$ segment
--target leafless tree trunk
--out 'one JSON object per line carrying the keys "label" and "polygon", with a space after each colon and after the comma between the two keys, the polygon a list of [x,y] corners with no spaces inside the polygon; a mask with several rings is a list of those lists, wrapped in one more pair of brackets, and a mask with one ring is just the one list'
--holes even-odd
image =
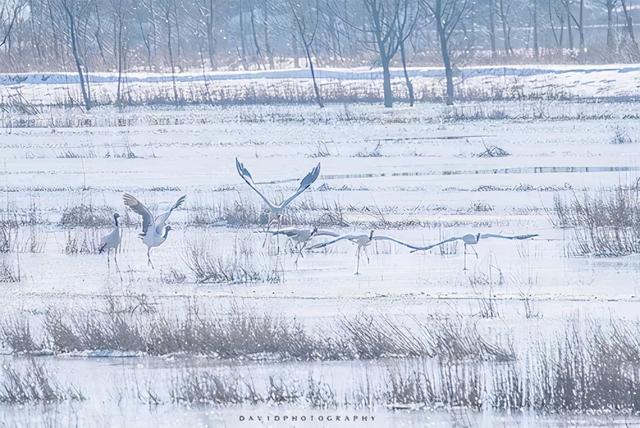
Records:
{"label": "leafless tree trunk", "polygon": [[499,11],[502,28],[503,36],[503,41],[506,58],[510,58],[513,52],[511,44],[510,35],[511,30],[508,21],[508,15],[510,6],[508,4],[505,8],[505,0],[499,0]]}
{"label": "leafless tree trunk", "polygon": [[568,0],[564,0],[563,2],[565,6],[567,23],[567,32],[569,48],[570,51],[573,51],[574,47],[574,44],[572,27],[571,20],[572,22],[571,13],[569,8],[569,4]]}
{"label": "leafless tree trunk", "polygon": [[407,88],[409,101],[410,106],[414,107],[415,101],[415,97],[413,85],[409,76],[407,68],[407,64],[405,48],[405,42],[403,39],[400,43],[400,50],[401,60],[403,68],[403,72]]}
{"label": "leafless tree trunk", "polygon": [[[95,27],[93,33],[98,49],[102,63],[106,65],[111,63],[106,59],[104,44],[102,38],[103,40],[102,17],[101,19],[102,14],[99,8],[99,2],[97,1],[94,3],[95,7]],[[117,25],[114,21],[114,26]]]}
{"label": "leafless tree trunk", "polygon": [[418,21],[418,10],[417,6],[414,11],[410,9],[413,4],[412,0],[401,0],[400,7],[396,21],[396,30],[404,76],[407,89],[410,107],[415,105],[415,99],[414,88],[408,73],[405,43],[412,33]]}
{"label": "leafless tree trunk", "polygon": [[244,13],[243,0],[239,0],[239,28],[241,45],[240,48],[240,56],[243,67],[246,71],[248,68],[246,57],[246,45],[244,23]]}
{"label": "leafless tree trunk", "polygon": [[118,74],[117,85],[117,102],[119,105],[123,105],[122,98],[123,75],[126,64],[127,48],[128,41],[124,35],[127,29],[125,13],[129,9],[125,2],[127,0],[111,0],[111,3],[114,14],[114,53],[116,68]]}
{"label": "leafless tree trunk", "polygon": [[167,34],[167,51],[171,74],[174,99],[175,102],[178,103],[178,95],[176,79],[176,71],[174,54],[173,43],[173,36],[172,31],[173,27],[171,14],[172,10],[170,2],[175,0],[166,0],[163,5],[164,9],[164,17],[166,26]]}
{"label": "leafless tree trunk", "polygon": [[65,15],[70,45],[71,50],[75,63],[84,104],[86,109],[90,110],[92,106],[91,92],[89,86],[88,72],[86,66],[81,57],[78,39],[78,31],[77,21],[86,11],[86,9],[82,10],[79,5],[73,0],[59,0]]}
{"label": "leafless tree trunk", "polygon": [[538,34],[538,0],[532,0],[532,21],[533,41],[534,57],[536,61],[538,61],[540,52]]}
{"label": "leafless tree trunk", "polygon": [[212,69],[216,69],[215,58],[215,54],[217,41],[214,33],[215,23],[215,15],[214,0],[202,0],[199,9],[205,29],[207,41],[207,53],[209,65]]}
{"label": "leafless tree trunk", "polygon": [[22,1],[16,2],[11,8],[5,1],[0,9],[0,48],[4,46],[7,42],[14,27],[22,8],[23,8],[24,4]]}
{"label": "leafless tree trunk", "polygon": [[[548,4],[549,18],[550,25],[559,54],[561,59],[563,55],[563,48],[564,26],[564,12],[556,7],[554,7],[553,0],[548,0]],[[558,19],[560,27],[557,31],[554,22],[554,17]]]}
{"label": "leafless tree trunk", "polygon": [[273,49],[270,42],[269,31],[269,25],[270,27],[269,18],[269,11],[270,5],[268,0],[263,0],[262,6],[263,18],[263,35],[264,45],[268,60],[269,64],[269,68],[273,70],[275,67]]}
{"label": "leafless tree trunk", "polygon": [[400,46],[396,25],[399,17],[400,0],[363,0],[371,26],[371,31],[382,68],[383,74],[383,88],[384,106],[388,108],[393,107],[393,93],[391,83],[391,76],[390,65],[392,60]]}
{"label": "leafless tree trunk", "polygon": [[451,37],[461,20],[468,10],[470,3],[468,0],[433,0],[432,4],[427,1],[426,4],[434,19],[438,36],[443,63],[445,69],[446,87],[446,104],[451,106],[454,102],[454,94],[453,71],[451,56]]}
{"label": "leafless tree trunk", "polygon": [[613,19],[613,14],[615,9],[617,5],[617,0],[605,0],[605,6],[607,14],[607,38],[606,42],[607,50],[607,57],[609,61],[613,61],[615,57],[616,46],[614,30]]}
{"label": "leafless tree trunk", "polygon": [[252,36],[252,41],[253,39],[256,54],[255,59],[255,63],[260,69],[263,62],[261,49],[258,40],[255,21],[255,8],[253,2],[250,2],[250,20]]}
{"label": "leafless tree trunk", "polygon": [[140,13],[139,11],[136,15],[136,17],[140,34],[145,50],[147,58],[146,60],[148,69],[151,70],[153,62],[152,55],[151,35],[145,30],[146,23]]}
{"label": "leafless tree trunk", "polygon": [[491,57],[494,62],[497,58],[496,38],[495,23],[495,0],[488,0],[489,6],[488,15],[489,13],[489,37],[490,41]]}
{"label": "leafless tree trunk", "polygon": [[573,42],[572,27],[571,23],[572,21],[578,31],[579,41],[579,50],[578,55],[581,61],[582,60],[585,52],[584,20],[584,0],[579,0],[579,7],[578,16],[577,18],[571,9],[571,0],[563,0],[567,12],[568,26],[568,32],[570,47],[571,50],[573,50]]}
{"label": "leafless tree trunk", "polygon": [[[288,0],[288,4],[297,28],[297,32],[304,47],[310,72],[312,79],[316,101],[319,107],[323,109],[324,105],[317,82],[311,51],[314,40],[316,36],[319,23],[319,11],[320,9],[319,0],[315,0],[315,11],[309,10],[312,4],[308,3],[295,2],[292,0]],[[305,15],[310,12],[310,16]]]}
{"label": "leafless tree trunk", "polygon": [[300,57],[298,46],[299,46],[298,41],[298,36],[297,38],[298,33],[297,26],[294,22],[294,27],[295,27],[292,32],[291,38],[294,67],[296,68],[300,68],[299,55]]}
{"label": "leafless tree trunk", "polygon": [[640,57],[640,50],[637,42],[635,36],[633,25],[632,17],[631,17],[627,3],[627,0],[620,0],[622,6],[626,24],[628,34],[631,41],[631,54],[634,61],[638,60]]}

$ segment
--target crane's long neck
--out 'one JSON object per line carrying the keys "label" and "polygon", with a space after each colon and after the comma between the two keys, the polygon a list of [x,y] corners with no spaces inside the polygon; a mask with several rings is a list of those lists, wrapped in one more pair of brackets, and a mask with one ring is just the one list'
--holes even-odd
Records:
{"label": "crane's long neck", "polygon": [[172,229],[165,228],[164,234],[163,234],[162,238],[166,240],[168,236],[169,232]]}
{"label": "crane's long neck", "polygon": [[119,224],[118,217],[114,217],[114,219],[115,227],[118,228],[119,226]]}

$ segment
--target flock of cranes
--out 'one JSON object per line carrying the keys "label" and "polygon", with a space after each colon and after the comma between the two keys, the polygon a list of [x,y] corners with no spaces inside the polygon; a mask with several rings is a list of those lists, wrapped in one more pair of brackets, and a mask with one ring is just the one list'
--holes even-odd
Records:
{"label": "flock of cranes", "polygon": [[[294,249],[297,254],[295,261],[297,266],[299,257],[303,257],[303,250],[309,251],[326,247],[342,241],[348,241],[356,245],[356,270],[355,274],[359,274],[361,253],[369,260],[367,249],[373,241],[389,241],[409,248],[411,252],[426,251],[447,243],[457,241],[462,241],[464,245],[464,270],[467,270],[467,247],[471,248],[477,258],[478,256],[474,246],[482,240],[493,238],[513,240],[526,240],[538,236],[537,234],[505,235],[490,233],[467,234],[462,236],[455,236],[427,246],[415,245],[389,236],[375,234],[374,230],[364,234],[341,234],[328,230],[321,230],[316,227],[310,228],[281,228],[282,215],[289,205],[316,181],[320,173],[320,162],[301,180],[296,192],[286,199],[279,203],[275,203],[265,196],[257,187],[249,170],[236,157],[236,168],[238,173],[250,188],[254,190],[265,203],[269,213],[267,226],[265,232],[274,236],[282,235],[294,242]],[[184,203],[186,195],[181,196],[169,209],[155,217],[148,208],[132,195],[125,193],[123,197],[124,205],[142,217],[142,231],[138,236],[147,248],[147,261],[149,266],[154,267],[151,258],[151,249],[162,245],[167,239],[171,226],[166,224],[172,212]],[[119,222],[119,213],[114,213],[114,229],[100,240],[99,253],[107,252],[107,259],[109,264],[111,250],[114,250],[114,259],[117,264],[116,254],[122,238]],[[329,240],[309,246],[313,238],[327,236]]]}

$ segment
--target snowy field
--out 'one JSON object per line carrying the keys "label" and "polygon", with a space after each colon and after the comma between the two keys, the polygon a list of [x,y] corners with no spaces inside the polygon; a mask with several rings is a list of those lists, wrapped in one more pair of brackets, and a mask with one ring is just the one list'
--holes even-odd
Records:
{"label": "snowy field", "polygon": [[[575,227],[560,227],[557,201],[614,196],[616,188],[637,193],[640,170],[640,106],[630,102],[557,101],[472,102],[449,107],[429,103],[386,110],[376,105],[274,106],[96,109],[88,113],[46,106],[36,115],[2,113],[1,211],[8,248],[3,255],[4,283],[0,283],[3,363],[22,371],[41,363],[61,386],[67,398],[54,405],[0,403],[9,426],[68,424],[107,426],[111,421],[135,421],[139,426],[234,425],[241,415],[346,414],[374,415],[372,426],[491,426],[622,425],[635,422],[636,401],[626,401],[616,409],[604,405],[546,406],[561,393],[556,390],[535,406],[526,379],[509,377],[528,367],[542,349],[560,347],[575,326],[585,343],[588,330],[608,329],[613,322],[635,329],[640,298],[640,255],[583,254]],[[297,358],[268,350],[230,357],[165,345],[169,352],[155,352],[123,339],[111,348],[104,329],[79,327],[91,316],[141,325],[162,318],[170,324],[202,313],[225,319],[270,315],[314,334],[344,335],[359,320],[357,335],[380,324],[435,331],[445,323],[464,325],[507,353],[445,357],[429,332],[430,352],[384,352],[368,357],[362,350],[340,357]],[[488,239],[469,252],[465,271],[462,242],[415,253],[387,241],[373,243],[356,276],[355,246],[347,241],[296,257],[285,237],[265,239],[261,202],[235,171],[236,156],[249,168],[257,184],[275,199],[285,198],[316,163],[321,162],[321,177],[292,205],[284,226],[320,227],[341,233],[360,232],[387,235],[422,246],[469,233],[539,234],[527,241]],[[147,266],[145,246],[137,239],[140,218],[122,205],[122,192],[129,192],[158,212],[186,193],[186,202],[170,219],[173,230],[165,244],[151,251],[155,268]],[[597,69],[576,78],[585,97],[635,95],[639,73],[628,69],[627,88],[604,82],[621,76],[626,70]],[[184,384],[199,373],[240,378],[263,398],[252,400],[216,390],[202,399]],[[111,214],[122,214],[124,238],[117,265],[95,252],[95,242],[110,229]],[[460,375],[458,386],[427,382],[420,387],[406,380],[421,371],[444,383],[443,364]],[[51,313],[65,319],[66,325],[92,334],[62,347],[63,328],[52,328]],[[194,264],[207,260],[219,268],[214,281],[200,275]],[[529,391],[503,405],[498,390],[507,395],[519,388]],[[59,100],[64,86],[50,86],[50,100]],[[469,385],[479,385],[480,403],[470,398]],[[17,88],[3,85],[4,97]],[[469,370],[480,370],[478,377],[467,378]],[[582,85],[589,75],[594,85]],[[527,79],[544,79],[533,72]],[[407,349],[424,349],[413,342]]]}

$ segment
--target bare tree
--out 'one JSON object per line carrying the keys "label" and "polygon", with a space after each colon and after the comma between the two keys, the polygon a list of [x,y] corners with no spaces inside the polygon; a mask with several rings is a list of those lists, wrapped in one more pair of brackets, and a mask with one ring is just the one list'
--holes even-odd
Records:
{"label": "bare tree", "polygon": [[391,85],[391,78],[390,65],[393,58],[397,52],[400,46],[397,25],[400,10],[401,0],[363,0],[370,23],[371,28],[370,32],[373,37],[375,46],[376,46],[383,72],[383,85],[384,105],[389,108],[393,106],[393,93]]}
{"label": "bare tree", "polygon": [[198,10],[205,29],[207,44],[207,53],[210,67],[214,69],[216,68],[215,59],[215,54],[217,42],[214,31],[215,27],[215,5],[214,0],[199,0],[198,5]]}
{"label": "bare tree", "polygon": [[254,44],[255,50],[255,59],[254,61],[259,69],[263,61],[262,53],[260,45],[258,40],[258,36],[256,26],[255,5],[253,0],[249,0],[249,5],[250,19],[252,39]]}
{"label": "bare tree", "polygon": [[174,22],[177,18],[174,13],[175,11],[175,0],[163,0],[161,4],[161,9],[166,27],[166,36],[168,61],[170,67],[174,100],[177,104],[179,96],[178,95],[176,79],[176,70],[174,48],[174,38],[173,34]]}
{"label": "bare tree", "polygon": [[313,57],[311,51],[317,32],[319,23],[320,9],[319,0],[303,2],[301,1],[288,0],[288,4],[296,26],[297,34],[304,48],[308,64],[312,79],[316,101],[322,109],[324,106],[316,78],[313,62]]}
{"label": "bare tree", "polygon": [[248,69],[248,65],[246,59],[247,50],[246,47],[246,39],[244,21],[244,0],[239,0],[238,8],[239,26],[238,31],[239,29],[240,40],[241,44],[239,48],[239,52],[242,66],[246,70]]}
{"label": "bare tree", "polygon": [[640,58],[640,50],[637,42],[635,36],[633,25],[633,21],[628,7],[627,0],[620,0],[624,15],[627,31],[630,41],[631,58],[635,61]]}
{"label": "bare tree", "polygon": [[488,0],[488,30],[490,42],[491,58],[494,62],[497,58],[496,36],[495,23],[495,0]]}
{"label": "bare tree", "polygon": [[452,105],[454,101],[453,69],[451,57],[451,39],[458,25],[467,12],[470,5],[470,0],[423,0],[426,6],[434,19],[438,36],[443,64],[445,69],[446,85],[446,101],[447,105]]}
{"label": "bare tree", "polygon": [[401,0],[399,13],[396,22],[397,37],[399,45],[401,61],[407,89],[410,106],[414,106],[415,100],[414,88],[408,73],[405,43],[412,33],[418,21],[419,11],[418,7],[410,0]]}
{"label": "bare tree", "polygon": [[64,14],[67,25],[67,33],[71,51],[75,63],[85,107],[88,111],[92,106],[92,101],[87,67],[81,52],[79,41],[78,24],[79,20],[86,19],[90,9],[91,3],[80,0],[58,0]]}
{"label": "bare tree", "polygon": [[269,22],[270,14],[270,10],[272,6],[270,0],[263,0],[262,3],[263,31],[263,41],[265,50],[268,60],[270,69],[275,69],[274,54],[273,48],[270,41],[270,20]]}
{"label": "bare tree", "polygon": [[578,56],[582,61],[585,51],[584,19],[584,0],[578,0],[578,12],[577,17],[572,7],[575,1],[569,0],[562,0],[563,3],[566,10],[568,21],[568,32],[570,47],[570,49],[573,49],[573,38],[571,28],[573,23],[578,31],[579,37],[579,49]]}
{"label": "bare tree", "polygon": [[614,12],[618,4],[618,0],[602,0],[601,2],[606,9],[607,17],[607,36],[606,41],[607,57],[609,61],[613,61],[615,56],[616,46],[614,24]]}
{"label": "bare tree", "polygon": [[[564,12],[561,8],[559,4],[554,0],[548,0],[548,6],[549,20],[550,26],[559,54],[561,59],[563,55],[564,22]],[[555,24],[555,20],[559,21],[558,22],[559,28],[557,29]]]}
{"label": "bare tree", "polygon": [[154,6],[155,4],[155,0],[142,0],[141,3],[142,7],[135,7],[135,17],[138,29],[146,54],[147,60],[146,58],[147,65],[150,70],[153,69],[154,61],[157,51],[157,36],[155,15],[157,10]]}
{"label": "bare tree", "polygon": [[535,60],[538,61],[540,55],[539,40],[538,35],[539,31],[538,26],[538,4],[539,0],[531,0],[532,18],[533,45],[534,55]]}
{"label": "bare tree", "polygon": [[4,0],[0,6],[0,49],[6,44],[15,25],[19,15],[25,3],[21,1],[15,2],[11,2]]}
{"label": "bare tree", "polygon": [[122,95],[123,75],[126,65],[128,46],[128,38],[126,37],[128,20],[128,13],[130,6],[126,0],[111,0],[111,5],[113,13],[114,32],[113,36],[114,46],[113,50],[116,69],[118,74],[117,83],[117,103],[122,105]]}
{"label": "bare tree", "polygon": [[505,0],[498,0],[500,21],[501,21],[503,37],[504,49],[506,57],[509,58],[513,55],[513,50],[511,44],[511,28],[509,22],[510,3],[505,5]]}

